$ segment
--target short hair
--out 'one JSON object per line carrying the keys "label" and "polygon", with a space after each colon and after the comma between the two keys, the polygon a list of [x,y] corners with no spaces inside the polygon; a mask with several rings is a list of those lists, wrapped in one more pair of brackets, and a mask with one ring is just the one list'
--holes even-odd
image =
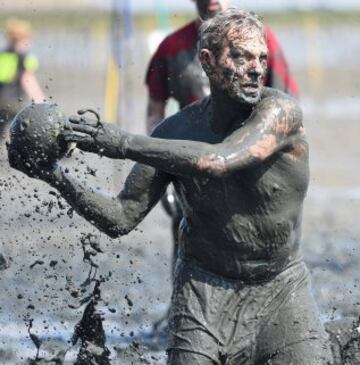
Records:
{"label": "short hair", "polygon": [[31,27],[30,23],[24,20],[15,18],[12,18],[7,20],[5,26],[7,37],[12,41],[18,41],[31,36]]}
{"label": "short hair", "polygon": [[220,12],[213,17],[203,22],[199,29],[199,50],[206,48],[212,51],[217,58],[222,50],[224,40],[230,30],[235,28],[245,35],[255,29],[259,31],[263,36],[266,39],[265,29],[260,17],[253,12],[250,12],[234,8],[230,8]]}

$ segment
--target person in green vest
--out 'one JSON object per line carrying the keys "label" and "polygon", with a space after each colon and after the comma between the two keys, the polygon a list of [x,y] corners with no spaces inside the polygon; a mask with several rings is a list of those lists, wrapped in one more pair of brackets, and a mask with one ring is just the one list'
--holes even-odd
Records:
{"label": "person in green vest", "polygon": [[44,95],[36,77],[35,72],[38,68],[38,60],[35,55],[30,53],[31,37],[32,30],[30,23],[24,20],[12,18],[8,20],[5,25],[6,45],[4,49],[0,51],[0,141],[2,145],[5,138],[6,138],[8,126],[15,115],[23,106],[32,101],[39,103],[44,101]]}

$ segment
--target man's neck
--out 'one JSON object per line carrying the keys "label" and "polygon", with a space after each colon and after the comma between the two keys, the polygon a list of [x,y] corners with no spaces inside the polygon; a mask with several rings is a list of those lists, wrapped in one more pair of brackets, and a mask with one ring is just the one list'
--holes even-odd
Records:
{"label": "man's neck", "polygon": [[211,95],[212,105],[212,110],[211,127],[213,131],[217,134],[221,134],[225,135],[231,133],[238,125],[240,126],[250,115],[253,109],[253,105],[234,101],[224,94],[223,92],[214,90],[212,89]]}

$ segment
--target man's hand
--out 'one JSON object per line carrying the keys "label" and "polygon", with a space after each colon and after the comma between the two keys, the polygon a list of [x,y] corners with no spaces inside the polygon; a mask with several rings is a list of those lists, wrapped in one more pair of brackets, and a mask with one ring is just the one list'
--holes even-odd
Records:
{"label": "man's hand", "polygon": [[[87,109],[88,110],[82,110],[78,112],[79,116],[73,116],[69,118],[69,122],[66,127],[63,137],[66,142],[75,142],[80,149],[87,152],[96,153],[111,158],[123,159],[125,157],[125,153],[127,134],[126,132],[110,124],[101,122],[97,113]],[[84,117],[83,114],[88,111],[92,112],[97,116],[97,120]]]}
{"label": "man's hand", "polygon": [[15,169],[22,172],[28,176],[34,178],[42,180],[49,183],[53,180],[54,172],[57,168],[57,164],[55,163],[47,165],[43,165],[37,164],[29,159],[24,158],[19,152],[8,144],[7,143],[8,154],[8,158],[10,166]]}

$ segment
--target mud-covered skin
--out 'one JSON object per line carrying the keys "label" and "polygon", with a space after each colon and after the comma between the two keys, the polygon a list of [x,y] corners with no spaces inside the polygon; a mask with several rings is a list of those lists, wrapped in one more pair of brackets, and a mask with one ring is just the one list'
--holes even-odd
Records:
{"label": "mud-covered skin", "polygon": [[[303,129],[301,112],[296,101],[281,92],[263,87],[263,78],[266,73],[267,51],[264,30],[254,17],[249,24],[226,29],[226,36],[215,43],[210,41],[212,36],[211,25],[202,32],[202,47],[199,53],[200,60],[210,82],[211,96],[191,105],[163,122],[150,137],[132,135],[105,123],[92,122],[83,117],[70,119],[70,128],[64,137],[67,142],[77,142],[78,147],[86,151],[98,153],[111,158],[125,158],[138,162],[127,179],[124,188],[117,198],[108,197],[95,190],[85,187],[59,168],[37,176],[46,180],[59,190],[74,208],[89,221],[114,238],[127,233],[139,223],[160,198],[169,182],[173,182],[182,202],[184,218],[181,228],[180,243],[184,255],[196,259],[209,270],[228,277],[257,280],[269,278],[269,274],[280,272],[296,254],[300,236],[301,209],[308,185],[308,148]],[[241,13],[233,9],[225,13],[237,20]],[[205,48],[207,44],[213,44],[213,49]]]}
{"label": "mud-covered skin", "polygon": [[[139,161],[146,163],[157,163],[159,169],[166,170],[175,176],[174,185],[183,205],[184,218],[180,231],[180,243],[183,254],[194,258],[208,269],[219,274],[235,278],[261,280],[271,273],[280,271],[296,253],[299,244],[301,220],[301,208],[308,184],[308,147],[301,122],[301,114],[294,101],[274,90],[266,89],[263,98],[243,125],[228,135],[214,134],[211,127],[212,103],[210,98],[193,105],[164,122],[154,133],[157,137],[193,141],[165,141],[153,140],[153,147],[160,151],[150,150],[149,145],[145,147],[145,137],[130,137],[126,154],[135,159],[141,158],[139,151],[146,151],[147,158]],[[168,151],[171,146],[176,147],[173,153]],[[165,166],[166,161],[173,161],[169,165]]]}
{"label": "mud-covered skin", "polygon": [[[262,88],[267,70],[267,63],[268,51],[266,43],[264,30],[259,28],[254,24],[251,28],[249,24],[249,29],[240,31],[237,29],[230,29],[225,40],[221,40],[221,43],[215,44],[213,51],[203,47],[198,54],[203,67],[209,79],[211,87],[211,95],[217,99],[227,98],[230,100],[250,105],[258,102],[260,97],[260,92]],[[227,102],[222,104],[228,104]]]}
{"label": "mud-covered skin", "polygon": [[[172,181],[181,201],[184,218],[181,225],[179,241],[181,250],[179,263],[188,261],[205,273],[205,281],[212,275],[223,281],[235,282],[248,288],[259,287],[253,299],[259,303],[268,297],[262,286],[278,283],[280,291],[287,287],[287,283],[279,283],[277,274],[286,276],[286,270],[298,260],[302,205],[307,190],[309,178],[308,163],[308,148],[302,124],[302,114],[295,100],[281,92],[263,87],[262,81],[265,74],[267,53],[263,30],[248,12],[245,16],[255,24],[249,31],[247,26],[236,32],[228,31],[224,40],[216,43],[223,49],[200,49],[200,60],[211,84],[211,96],[187,107],[158,126],[150,137],[133,135],[105,123],[99,125],[84,118],[71,118],[70,127],[63,137],[68,142],[75,142],[83,151],[94,152],[111,158],[130,159],[137,162],[126,180],[124,188],[115,199],[84,185],[59,167],[35,174],[57,188],[78,213],[113,238],[129,233],[137,225],[160,199],[168,184]],[[217,290],[217,284],[209,283],[204,287],[193,285],[193,295],[173,296],[172,310],[180,310],[180,318],[195,318],[195,327],[201,319],[200,310],[182,311],[180,305],[198,302],[205,311],[234,319],[234,330],[247,325],[246,309],[241,303],[229,309],[215,308],[213,304],[224,295]],[[183,341],[191,343],[195,328],[187,326],[182,319],[171,336],[186,334]],[[282,316],[278,321],[285,326],[291,325],[292,317],[282,311],[282,299],[275,295],[273,305]],[[322,328],[315,315],[305,319],[299,336],[308,338],[313,323]],[[297,342],[292,346],[298,355],[287,355],[288,363],[301,364],[298,360],[306,350]],[[207,364],[194,347],[191,363]],[[229,296],[229,302],[238,299],[239,291],[230,292],[223,288]],[[234,9],[225,14],[237,18],[245,14]],[[232,331],[214,318],[220,332]],[[187,360],[175,361],[170,353],[169,364],[185,364]],[[272,339],[271,330],[269,340],[275,352],[280,349]],[[300,298],[302,306],[309,309],[311,304]],[[204,332],[208,332],[208,322],[201,322]],[[236,311],[244,312],[244,318],[233,316]],[[203,348],[211,347],[212,343],[204,339]],[[310,338],[314,347],[320,345],[316,338]],[[253,325],[256,331],[261,330],[261,322]],[[316,358],[306,364],[319,365]],[[231,345],[224,355],[230,356]],[[296,313],[296,300],[291,311]],[[283,364],[270,359],[268,363]],[[218,33],[209,31],[207,36]],[[324,353],[328,354],[328,349],[324,347]]]}
{"label": "mud-covered skin", "polygon": [[[119,138],[118,158],[129,158],[141,163],[135,165],[126,182],[123,190],[116,199],[102,195],[97,191],[85,188],[60,169],[56,170],[52,184],[58,188],[78,212],[113,238],[127,233],[138,224],[159,199],[169,182],[173,181],[183,205],[184,219],[181,226],[180,243],[184,254],[194,258],[208,269],[225,276],[244,279],[262,280],[270,274],[279,272],[297,252],[300,236],[301,210],[308,184],[308,147],[302,125],[300,109],[294,100],[282,93],[271,89],[264,89],[259,104],[242,114],[242,103],[238,115],[225,133],[213,133],[215,107],[211,98],[207,98],[186,108],[160,125],[154,132],[152,137],[130,135],[124,132]],[[102,153],[114,157],[114,148],[105,143],[100,129],[97,136],[71,131],[70,136],[83,149],[90,150],[101,147]],[[84,131],[93,128],[88,125],[73,124],[74,128]],[[110,133],[111,128],[104,124],[105,134]]]}

